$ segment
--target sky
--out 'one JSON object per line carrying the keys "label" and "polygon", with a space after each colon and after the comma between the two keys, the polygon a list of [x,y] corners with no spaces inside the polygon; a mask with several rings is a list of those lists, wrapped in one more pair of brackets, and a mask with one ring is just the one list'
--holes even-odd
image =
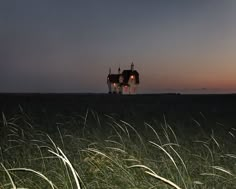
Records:
{"label": "sky", "polygon": [[134,68],[140,73],[140,84],[138,88],[138,93],[162,93],[169,92],[192,93],[236,93],[236,0],[230,0],[132,0],[73,0],[69,1],[55,0],[42,0],[38,1],[26,0],[1,0],[0,5],[0,92],[66,93],[108,93],[106,80],[110,67],[113,73],[117,73],[118,67],[122,70],[130,68],[130,63],[134,62]]}

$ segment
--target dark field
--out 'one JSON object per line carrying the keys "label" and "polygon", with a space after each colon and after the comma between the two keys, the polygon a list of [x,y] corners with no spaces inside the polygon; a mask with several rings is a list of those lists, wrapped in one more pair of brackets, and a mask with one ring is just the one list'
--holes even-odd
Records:
{"label": "dark field", "polygon": [[73,113],[85,114],[88,109],[95,111],[100,114],[117,114],[123,119],[127,118],[137,120],[141,119],[143,120],[162,119],[164,115],[169,118],[175,120],[184,119],[186,120],[197,117],[202,114],[207,118],[213,119],[220,122],[221,121],[229,123],[235,123],[234,119],[236,115],[236,95],[182,95],[170,94],[150,95],[120,96],[122,95],[90,94],[0,94],[0,107],[2,112],[13,114],[19,111],[19,104],[27,113],[37,116],[43,116],[47,113],[51,116],[62,113],[62,114],[69,115]]}
{"label": "dark field", "polygon": [[0,143],[1,147],[0,158],[0,188],[109,188],[187,188],[236,188],[236,95],[181,95],[175,94],[141,95],[129,96],[98,94],[0,94],[0,107],[2,114],[2,119],[0,123]]}

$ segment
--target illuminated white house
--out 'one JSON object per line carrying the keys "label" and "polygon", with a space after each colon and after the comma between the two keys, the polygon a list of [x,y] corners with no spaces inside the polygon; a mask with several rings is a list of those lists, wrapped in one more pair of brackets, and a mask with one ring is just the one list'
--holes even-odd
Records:
{"label": "illuminated white house", "polygon": [[109,93],[118,94],[136,94],[136,91],[139,84],[139,74],[135,69],[134,71],[134,66],[133,62],[132,62],[130,70],[123,70],[122,74],[121,72],[120,74],[120,68],[118,69],[118,73],[116,74],[111,74],[111,68],[109,71],[107,78],[108,89]]}

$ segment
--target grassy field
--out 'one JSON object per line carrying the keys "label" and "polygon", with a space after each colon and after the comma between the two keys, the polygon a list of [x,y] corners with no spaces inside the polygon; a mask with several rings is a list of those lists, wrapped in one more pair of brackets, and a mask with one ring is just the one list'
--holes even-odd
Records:
{"label": "grassy field", "polygon": [[0,126],[0,189],[10,188],[19,189],[27,188],[42,189],[54,188],[63,189],[91,189],[96,188],[113,189],[117,188],[124,189],[152,189],[159,188],[167,189],[171,188],[182,189],[231,189],[236,188],[236,123],[235,119],[236,95],[230,95],[140,95],[135,96],[103,95],[78,95],[74,94],[66,95],[14,94],[16,95],[2,94],[0,98],[1,117]]}

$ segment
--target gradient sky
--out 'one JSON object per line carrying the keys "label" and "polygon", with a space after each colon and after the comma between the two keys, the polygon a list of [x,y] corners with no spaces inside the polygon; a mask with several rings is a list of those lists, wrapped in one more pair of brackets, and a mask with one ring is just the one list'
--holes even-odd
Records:
{"label": "gradient sky", "polygon": [[123,69],[129,69],[133,60],[135,68],[140,74],[140,84],[138,93],[179,92],[194,93],[221,92],[236,92],[236,0],[230,0],[108,0],[74,0],[70,1],[52,0],[42,0],[38,1],[26,0],[1,0],[0,5],[0,92],[88,92],[103,93],[107,92],[106,78],[110,67],[115,74],[119,66]]}

